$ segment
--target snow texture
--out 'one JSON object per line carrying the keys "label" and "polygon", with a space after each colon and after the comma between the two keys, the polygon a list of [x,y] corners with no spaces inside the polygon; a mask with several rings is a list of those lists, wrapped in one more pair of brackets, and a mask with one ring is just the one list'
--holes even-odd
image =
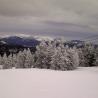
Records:
{"label": "snow texture", "polygon": [[91,67],[85,67],[87,68],[81,67],[83,68],[78,68],[77,70],[71,71],[56,71],[52,70],[38,69],[14,69],[0,70],[0,98],[98,98],[98,67],[94,67],[90,68]]}

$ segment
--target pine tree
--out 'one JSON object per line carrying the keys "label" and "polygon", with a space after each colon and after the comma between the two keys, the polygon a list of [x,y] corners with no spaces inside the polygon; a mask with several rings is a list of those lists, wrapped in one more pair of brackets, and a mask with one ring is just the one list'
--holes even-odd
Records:
{"label": "pine tree", "polygon": [[9,55],[7,58],[6,52],[3,57],[3,68],[6,69],[12,68],[12,55]]}
{"label": "pine tree", "polygon": [[79,47],[78,51],[79,57],[79,66],[84,67],[85,65],[85,59],[84,54],[81,47],[80,49]]}
{"label": "pine tree", "polygon": [[75,47],[74,47],[70,49],[72,59],[73,65],[75,68],[78,67],[80,62],[79,57],[79,53],[77,48]]}
{"label": "pine tree", "polygon": [[94,61],[95,66],[98,66],[98,46],[95,50],[95,63]]}
{"label": "pine tree", "polygon": [[53,49],[51,49],[52,47],[50,43],[51,42],[47,42],[47,43],[44,41],[42,41],[38,47],[37,45],[37,50],[35,54],[35,66],[33,67],[44,68],[48,68],[49,70],[50,66],[50,64],[52,52],[51,50]]}
{"label": "pine tree", "polygon": [[69,46],[64,47],[66,48],[66,54],[64,55],[66,55],[68,59],[67,60],[67,69],[70,70],[75,69],[77,67],[76,62],[75,60],[74,62],[75,58],[74,56],[76,52],[74,51],[76,50],[72,50],[74,49],[67,47]]}
{"label": "pine tree", "polygon": [[31,68],[33,65],[34,61],[34,57],[31,52],[30,49],[26,50],[26,49],[22,52],[21,50],[17,55],[17,65],[16,63],[17,68]]}
{"label": "pine tree", "polygon": [[7,58],[7,64],[9,68],[12,68],[13,66],[13,57],[11,53]]}
{"label": "pine tree", "polygon": [[85,61],[85,62],[84,66],[88,67],[89,66],[94,66],[95,59],[94,52],[94,46],[90,43],[86,43],[84,48],[82,49]]}
{"label": "pine tree", "polygon": [[17,55],[15,54],[13,54],[12,63],[13,63],[13,67],[16,68],[17,68],[18,64],[18,62]]}
{"label": "pine tree", "polygon": [[[48,42],[42,41],[40,45],[38,47],[37,45],[37,50],[35,54],[36,61],[35,62],[35,67],[42,68],[52,69],[59,70],[70,70],[76,68],[76,66],[80,65],[79,64],[79,60],[77,51],[76,50],[78,49],[69,49],[69,47],[65,47],[63,41],[61,40],[57,41],[59,40],[55,40],[51,42]],[[76,60],[77,57],[78,60]],[[75,57],[76,55],[76,58]]]}
{"label": "pine tree", "polygon": [[22,51],[24,52],[20,51],[17,55],[17,68],[25,68],[25,64],[26,56],[26,50]]}
{"label": "pine tree", "polygon": [[0,69],[3,69],[3,60],[1,54],[0,57]]}
{"label": "pine tree", "polygon": [[31,68],[33,66],[34,62],[34,58],[29,48],[26,53],[26,57],[25,64],[24,63],[25,68]]}
{"label": "pine tree", "polygon": [[61,70],[67,70],[68,68],[67,67],[68,63],[68,59],[66,50],[65,49],[63,43],[58,42],[60,43],[57,45],[56,41],[55,43],[54,54],[53,54],[51,63],[51,67],[52,69]]}

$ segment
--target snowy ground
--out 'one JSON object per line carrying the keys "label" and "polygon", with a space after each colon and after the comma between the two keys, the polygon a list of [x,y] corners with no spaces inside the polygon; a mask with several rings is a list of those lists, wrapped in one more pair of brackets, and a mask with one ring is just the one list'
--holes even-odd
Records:
{"label": "snowy ground", "polygon": [[80,68],[76,70],[72,71],[58,71],[39,69],[16,69],[4,70],[0,70],[0,98],[98,98],[98,67],[94,67],[90,68],[89,67],[87,68]]}

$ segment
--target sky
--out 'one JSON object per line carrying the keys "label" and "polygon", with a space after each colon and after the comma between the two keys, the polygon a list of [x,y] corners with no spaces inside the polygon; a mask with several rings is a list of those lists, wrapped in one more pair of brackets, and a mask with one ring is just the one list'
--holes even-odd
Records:
{"label": "sky", "polygon": [[23,33],[26,34],[38,35],[60,37],[64,37],[74,39],[83,38],[89,36],[98,35],[98,0],[0,0],[0,35],[12,34],[16,33],[17,34]]}

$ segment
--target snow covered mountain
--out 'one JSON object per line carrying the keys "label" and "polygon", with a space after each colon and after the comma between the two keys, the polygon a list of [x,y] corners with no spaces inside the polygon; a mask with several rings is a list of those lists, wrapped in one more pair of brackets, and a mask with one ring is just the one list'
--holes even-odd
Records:
{"label": "snow covered mountain", "polygon": [[21,38],[23,37],[13,36],[9,36],[11,37],[6,37],[1,39],[1,42],[4,42],[8,45],[17,45],[30,47],[34,47],[39,44],[39,41],[34,38],[32,38],[32,39],[28,37],[28,38],[25,37]]}
{"label": "snow covered mountain", "polygon": [[49,40],[53,40],[54,38],[49,36],[45,36],[44,34],[44,36],[40,35],[35,35],[23,34],[15,34],[11,35],[4,35],[0,36],[1,38],[0,39],[3,38],[7,38],[16,36],[17,37],[24,38],[28,39],[26,38],[33,39],[31,38],[38,40],[38,41],[47,40],[45,41]]}
{"label": "snow covered mountain", "polygon": [[0,41],[0,43],[3,43],[1,44],[6,43],[8,45],[17,45],[29,47],[34,47],[40,43],[40,41],[44,40],[48,41],[49,40],[53,40],[53,38],[48,36],[38,36],[40,35],[36,36],[24,34],[15,34],[13,35],[9,35],[1,36]]}
{"label": "snow covered mountain", "polygon": [[[18,45],[28,47],[34,47],[40,43],[40,41],[44,40],[49,41],[50,40],[51,41],[55,39],[53,37],[45,36],[38,36],[40,35],[36,36],[23,34],[17,34],[15,35],[10,35],[2,36],[0,39],[0,44],[14,45]],[[76,40],[72,40],[70,41],[65,41],[65,45],[67,45],[71,47],[75,46],[79,47],[83,47],[85,42],[84,41]]]}

